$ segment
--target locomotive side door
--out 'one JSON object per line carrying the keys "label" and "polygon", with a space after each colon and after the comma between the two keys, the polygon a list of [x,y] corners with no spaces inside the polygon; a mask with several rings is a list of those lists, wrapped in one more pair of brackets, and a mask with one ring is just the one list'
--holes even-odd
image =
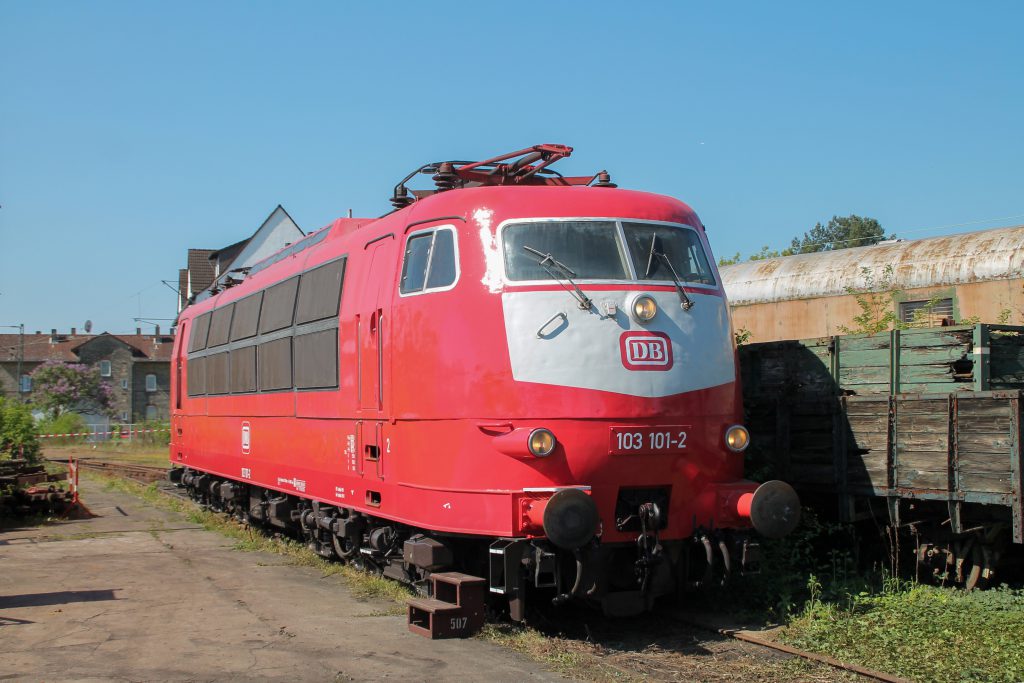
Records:
{"label": "locomotive side door", "polygon": [[396,241],[394,235],[388,234],[367,244],[360,303],[356,326],[358,355],[358,387],[360,415],[360,437],[364,471],[368,477],[385,478],[387,440],[384,433],[387,402],[389,315],[389,304],[392,292],[396,258]]}

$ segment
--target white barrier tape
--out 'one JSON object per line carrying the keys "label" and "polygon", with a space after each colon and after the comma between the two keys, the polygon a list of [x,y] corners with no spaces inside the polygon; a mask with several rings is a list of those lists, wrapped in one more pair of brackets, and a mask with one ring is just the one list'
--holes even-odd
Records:
{"label": "white barrier tape", "polygon": [[38,434],[37,438],[73,437],[76,436],[95,436],[115,434],[127,436],[138,434],[161,432],[167,432],[170,428],[155,428],[157,429],[135,430],[126,431],[116,430],[74,433],[52,434]]}

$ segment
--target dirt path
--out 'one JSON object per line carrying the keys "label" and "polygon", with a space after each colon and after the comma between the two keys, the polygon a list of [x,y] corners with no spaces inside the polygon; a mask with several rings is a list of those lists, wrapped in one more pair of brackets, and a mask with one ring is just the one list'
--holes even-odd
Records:
{"label": "dirt path", "polygon": [[85,679],[120,680],[264,680],[315,681],[376,679],[520,681],[561,679],[526,657],[482,640],[432,642],[407,632],[404,617],[394,615],[393,603],[354,598],[337,577],[322,578],[315,570],[288,565],[276,554],[233,551],[225,538],[186,522],[181,515],[156,509],[127,494],[105,490],[97,481],[83,479],[83,497],[94,517],[35,528],[0,531],[0,677],[21,676],[26,680]]}

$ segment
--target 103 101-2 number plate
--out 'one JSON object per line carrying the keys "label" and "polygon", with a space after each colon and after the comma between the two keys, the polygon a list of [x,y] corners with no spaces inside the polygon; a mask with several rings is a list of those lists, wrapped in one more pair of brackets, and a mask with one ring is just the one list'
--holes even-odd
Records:
{"label": "103 101-2 number plate", "polygon": [[658,426],[630,427],[615,426],[610,428],[610,437],[609,452],[614,455],[625,454],[660,453],[681,453],[685,451],[689,425],[662,425]]}

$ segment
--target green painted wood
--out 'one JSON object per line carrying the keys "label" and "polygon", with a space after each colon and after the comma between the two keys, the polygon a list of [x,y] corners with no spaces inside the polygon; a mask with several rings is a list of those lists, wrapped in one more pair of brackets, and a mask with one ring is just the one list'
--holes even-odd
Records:
{"label": "green painted wood", "polygon": [[975,328],[973,335],[973,351],[975,363],[974,371],[976,391],[985,391],[989,389],[990,366],[989,347],[989,330],[987,326],[978,324]]}

